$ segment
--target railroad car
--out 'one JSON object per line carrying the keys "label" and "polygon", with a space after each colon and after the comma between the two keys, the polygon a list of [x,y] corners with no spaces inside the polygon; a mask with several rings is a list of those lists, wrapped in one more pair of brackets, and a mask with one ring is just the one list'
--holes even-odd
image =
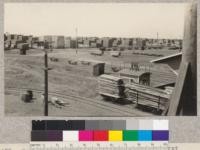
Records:
{"label": "railroad car", "polygon": [[125,88],[123,80],[121,78],[110,75],[104,74],[100,76],[98,82],[99,87],[98,88],[99,91],[98,91],[101,96],[105,99],[114,100],[123,100],[125,97]]}

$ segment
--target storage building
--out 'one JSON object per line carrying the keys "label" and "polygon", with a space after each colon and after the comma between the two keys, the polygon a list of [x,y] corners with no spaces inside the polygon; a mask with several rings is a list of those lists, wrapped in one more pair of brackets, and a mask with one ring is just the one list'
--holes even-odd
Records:
{"label": "storage building", "polygon": [[93,66],[93,74],[94,76],[98,76],[104,74],[105,67],[105,63],[97,62],[99,63],[94,63]]}
{"label": "storage building", "polygon": [[150,86],[150,72],[142,70],[137,70],[139,71],[128,69],[124,69],[119,72],[121,78],[122,78],[127,82],[131,84],[132,83],[139,84],[143,85]]}
{"label": "storage building", "polygon": [[152,60],[151,59],[151,63],[168,64],[166,65],[169,65],[171,67],[174,73],[178,74],[178,72],[182,58],[182,52],[181,52],[179,53],[178,53],[167,56]]}

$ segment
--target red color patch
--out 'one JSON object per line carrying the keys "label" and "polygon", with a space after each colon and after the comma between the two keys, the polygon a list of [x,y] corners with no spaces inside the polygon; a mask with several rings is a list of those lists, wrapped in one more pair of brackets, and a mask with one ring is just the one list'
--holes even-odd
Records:
{"label": "red color patch", "polygon": [[108,131],[106,130],[100,130],[98,131],[93,131],[93,140],[96,141],[108,141]]}

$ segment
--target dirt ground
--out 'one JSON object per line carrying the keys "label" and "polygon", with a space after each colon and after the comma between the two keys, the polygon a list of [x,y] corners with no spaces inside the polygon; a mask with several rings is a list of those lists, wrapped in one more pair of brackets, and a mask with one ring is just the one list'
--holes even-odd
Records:
{"label": "dirt ground", "polygon": [[[137,116],[152,115],[151,113],[142,111],[135,108],[133,104],[131,104],[124,106],[112,103],[113,102],[104,102],[97,92],[98,84],[97,82],[98,78],[92,75],[92,65],[84,65],[78,62],[78,65],[72,65],[67,62],[70,60],[76,60],[80,62],[80,60],[91,61],[102,61],[106,63],[106,73],[114,73],[111,68],[111,66],[116,65],[123,67],[129,66],[131,61],[137,62],[150,66],[149,61],[159,57],[142,55],[140,56],[132,54],[133,51],[123,51],[121,56],[118,58],[111,57],[108,51],[102,56],[94,56],[89,53],[94,49],[87,50],[85,49],[78,50],[77,54],[74,49],[60,49],[49,52],[49,57],[58,58],[58,62],[49,60],[49,66],[51,69],[49,72],[49,92],[55,92],[64,93],[65,95],[69,95],[69,98],[60,98],[68,104],[64,107],[58,108],[49,104],[49,115],[52,116]],[[40,50],[29,50],[25,56],[19,55],[19,50],[12,50],[10,51],[5,51],[5,114],[9,116],[39,116],[43,115],[43,103],[40,98],[41,93],[35,93],[35,100],[31,103],[24,103],[20,98],[20,89],[35,89],[44,90],[44,69],[43,71],[44,62],[43,58],[44,52]],[[174,50],[147,50],[147,53],[155,53],[165,55],[176,53]],[[170,73],[169,67],[167,70],[165,66],[151,66],[151,70],[160,72],[160,70]],[[71,96],[83,97],[85,101],[81,101],[70,97]],[[12,88],[19,89],[19,93],[16,93],[8,90]],[[87,104],[87,100],[93,100],[94,102],[89,102]],[[93,103],[96,102],[102,102],[99,104]],[[126,108],[128,112],[124,111]]]}

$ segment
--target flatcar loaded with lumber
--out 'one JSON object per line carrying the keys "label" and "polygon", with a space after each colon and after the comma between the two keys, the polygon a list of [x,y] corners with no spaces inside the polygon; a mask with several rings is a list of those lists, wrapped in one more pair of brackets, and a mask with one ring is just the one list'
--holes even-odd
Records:
{"label": "flatcar loaded with lumber", "polygon": [[128,99],[132,101],[138,105],[149,106],[147,107],[156,108],[157,110],[161,110],[164,111],[167,107],[168,106],[171,94],[165,90],[160,89],[151,87],[150,86],[146,86],[137,84],[127,84],[126,87],[126,92],[128,96]]}
{"label": "flatcar loaded with lumber", "polygon": [[109,75],[104,74],[100,76],[98,82],[99,82],[98,86],[99,84],[99,93],[102,97],[106,99],[117,100],[123,100],[121,99],[125,98],[125,88],[123,80],[121,78]]}

